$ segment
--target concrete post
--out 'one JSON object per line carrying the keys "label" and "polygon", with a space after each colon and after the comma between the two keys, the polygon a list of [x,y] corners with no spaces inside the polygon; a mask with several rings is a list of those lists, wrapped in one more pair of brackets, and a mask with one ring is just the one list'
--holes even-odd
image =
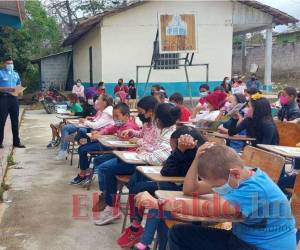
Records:
{"label": "concrete post", "polygon": [[244,33],[242,36],[241,34],[242,44],[242,70],[242,75],[245,75],[247,73],[246,64],[246,58],[247,60],[246,55],[246,36]]}
{"label": "concrete post", "polygon": [[265,73],[264,82],[267,93],[272,91],[272,26],[270,26],[270,27],[266,29],[265,51]]}

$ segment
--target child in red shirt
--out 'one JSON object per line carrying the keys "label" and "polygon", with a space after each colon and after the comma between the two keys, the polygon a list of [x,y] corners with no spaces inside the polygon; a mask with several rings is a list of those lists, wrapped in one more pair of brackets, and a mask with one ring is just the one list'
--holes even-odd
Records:
{"label": "child in red shirt", "polygon": [[105,83],[101,81],[101,83],[100,81],[97,87],[97,94],[102,95],[100,94],[105,94],[106,92],[104,84]]}
{"label": "child in red shirt", "polygon": [[180,108],[181,112],[181,115],[179,121],[182,122],[188,122],[190,118],[191,114],[190,110],[185,106],[183,104],[183,96],[179,93],[175,93],[171,95],[169,99],[170,102],[173,103]]}
{"label": "child in red shirt", "polygon": [[78,151],[79,157],[79,161],[80,173],[72,180],[70,184],[77,185],[81,184],[90,179],[92,173],[89,169],[88,153],[94,151],[111,151],[111,148],[106,147],[101,144],[97,139],[103,135],[109,135],[116,134],[120,137],[122,132],[131,129],[137,131],[141,128],[130,118],[130,110],[128,106],[124,103],[120,103],[113,107],[113,117],[115,124],[109,127],[104,128],[99,131],[92,132],[92,141],[79,147]]}

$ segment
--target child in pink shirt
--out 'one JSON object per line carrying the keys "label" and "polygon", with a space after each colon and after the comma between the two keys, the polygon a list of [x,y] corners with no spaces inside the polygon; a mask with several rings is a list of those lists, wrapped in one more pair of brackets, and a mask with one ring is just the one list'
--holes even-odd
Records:
{"label": "child in pink shirt", "polygon": [[[71,181],[71,184],[78,185],[90,180],[90,176],[92,175],[91,171],[89,170],[89,166],[88,153],[95,151],[109,151],[112,149],[102,145],[97,139],[103,135],[110,135],[114,134],[121,135],[121,132],[130,129],[134,130],[139,130],[138,126],[135,122],[130,119],[130,111],[129,106],[123,103],[118,103],[113,109],[113,117],[115,124],[111,126],[92,133],[92,142],[83,145],[78,148],[80,173]],[[108,155],[104,155],[107,157],[107,160],[113,158],[113,154]]]}

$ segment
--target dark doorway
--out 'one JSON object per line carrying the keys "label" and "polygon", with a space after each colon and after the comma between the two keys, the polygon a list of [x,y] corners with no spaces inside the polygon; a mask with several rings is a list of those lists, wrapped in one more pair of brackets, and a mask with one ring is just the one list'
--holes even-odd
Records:
{"label": "dark doorway", "polygon": [[89,65],[90,81],[90,86],[93,86],[93,48],[91,47],[89,47]]}

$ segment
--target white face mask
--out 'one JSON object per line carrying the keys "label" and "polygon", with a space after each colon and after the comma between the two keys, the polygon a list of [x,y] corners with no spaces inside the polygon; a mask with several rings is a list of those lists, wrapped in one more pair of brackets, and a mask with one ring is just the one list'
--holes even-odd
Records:
{"label": "white face mask", "polygon": [[7,64],[6,67],[7,71],[12,72],[14,69],[14,64]]}
{"label": "white face mask", "polygon": [[89,105],[94,105],[93,99],[88,99],[88,101],[87,101]]}
{"label": "white face mask", "polygon": [[81,86],[81,82],[77,82],[76,84],[79,88]]}

